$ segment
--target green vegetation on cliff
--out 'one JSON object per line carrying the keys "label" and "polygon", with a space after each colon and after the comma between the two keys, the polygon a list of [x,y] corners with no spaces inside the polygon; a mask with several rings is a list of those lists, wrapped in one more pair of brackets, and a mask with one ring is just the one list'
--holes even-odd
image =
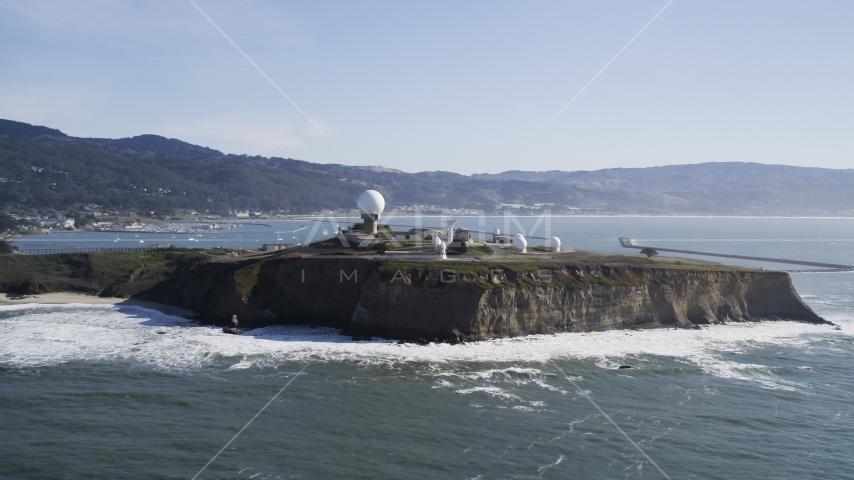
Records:
{"label": "green vegetation on cliff", "polygon": [[235,288],[242,294],[247,296],[251,294],[253,289],[258,284],[258,276],[262,266],[263,262],[258,262],[252,264],[237,271],[234,275]]}
{"label": "green vegetation on cliff", "polygon": [[7,255],[0,257],[0,291],[31,294],[66,291],[108,296],[127,297],[148,289],[168,278],[180,264],[200,259],[200,255],[189,253],[161,251],[140,253],[78,253],[47,255]]}

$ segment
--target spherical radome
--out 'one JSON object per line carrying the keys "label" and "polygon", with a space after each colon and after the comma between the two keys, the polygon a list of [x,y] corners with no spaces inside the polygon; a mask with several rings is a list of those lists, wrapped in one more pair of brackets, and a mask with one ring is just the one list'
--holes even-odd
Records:
{"label": "spherical radome", "polygon": [[493,232],[494,235],[500,235],[500,229],[496,228],[495,228]]}
{"label": "spherical radome", "polygon": [[552,237],[549,241],[549,247],[551,251],[556,251],[554,252],[560,251],[561,241],[558,237]]}
{"label": "spherical radome", "polygon": [[361,214],[377,215],[381,214],[385,206],[385,201],[382,195],[378,191],[372,190],[367,190],[360,195],[357,201],[357,206]]}
{"label": "spherical radome", "polygon": [[517,252],[521,252],[525,251],[527,244],[525,237],[521,234],[516,234],[513,238],[513,243],[514,247]]}

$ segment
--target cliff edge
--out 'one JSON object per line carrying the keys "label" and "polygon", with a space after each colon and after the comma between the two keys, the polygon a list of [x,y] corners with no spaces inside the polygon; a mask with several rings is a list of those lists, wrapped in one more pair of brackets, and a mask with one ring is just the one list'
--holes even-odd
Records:
{"label": "cliff edge", "polygon": [[567,257],[544,261],[470,262],[399,262],[344,255],[282,256],[231,262],[201,261],[183,263],[168,279],[135,297],[190,309],[209,320],[223,321],[237,314],[243,326],[289,323],[339,327],[349,333],[408,339],[477,339],[568,331],[590,331],[636,328],[681,327],[731,321],[787,320],[827,323],[800,300],[787,273],[734,268],[648,264],[634,257],[621,257],[627,261],[580,261]]}

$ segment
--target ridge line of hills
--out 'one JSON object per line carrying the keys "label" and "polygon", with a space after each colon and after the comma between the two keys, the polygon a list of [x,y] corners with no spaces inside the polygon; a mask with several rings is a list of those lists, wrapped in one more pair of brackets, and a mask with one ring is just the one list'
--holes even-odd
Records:
{"label": "ridge line of hills", "polygon": [[374,187],[385,195],[389,209],[418,205],[438,209],[453,208],[478,209],[491,214],[511,207],[518,213],[535,213],[547,207],[554,214],[743,215],[854,216],[854,169],[843,170],[733,162],[707,163],[641,168],[619,168],[589,171],[509,172],[467,175],[441,171],[410,173],[385,167],[321,164],[288,158],[225,154],[213,149],[155,135],[116,139],[71,137],[57,129],[0,119],[0,209],[11,212],[73,209],[88,204],[118,211],[141,210],[169,216],[181,208],[219,214],[240,210],[304,214],[327,209],[350,209],[361,190]]}

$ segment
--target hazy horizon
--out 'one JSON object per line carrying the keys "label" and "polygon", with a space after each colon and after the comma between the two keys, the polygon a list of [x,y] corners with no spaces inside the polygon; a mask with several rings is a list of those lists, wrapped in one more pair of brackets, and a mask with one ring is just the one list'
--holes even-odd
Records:
{"label": "hazy horizon", "polygon": [[[662,11],[669,1],[523,4],[474,2],[463,4],[280,4],[258,1],[238,5],[215,0],[194,1],[305,113],[304,117],[228,42],[189,1],[143,3],[94,1],[22,3],[0,0],[3,71],[0,75],[0,117],[59,129],[72,136],[117,138],[152,133],[232,153],[296,158],[312,162],[383,166],[409,172],[441,170],[470,174],[508,171],[591,170],[731,161],[830,168],[850,168],[854,72],[847,62],[854,40],[849,24],[854,5],[843,2],[754,2],[747,4],[675,1]],[[660,16],[539,136],[538,132],[660,12]],[[306,116],[329,136],[325,139]]]}

